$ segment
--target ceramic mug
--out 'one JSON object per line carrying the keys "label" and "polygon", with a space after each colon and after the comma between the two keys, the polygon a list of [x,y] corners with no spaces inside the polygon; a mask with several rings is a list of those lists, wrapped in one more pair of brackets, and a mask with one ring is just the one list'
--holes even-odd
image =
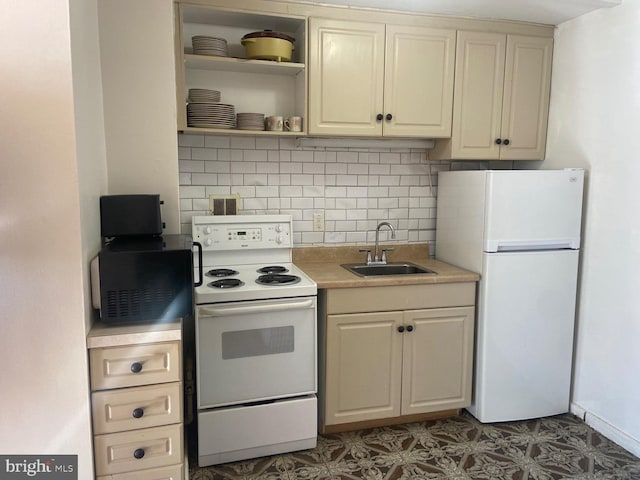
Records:
{"label": "ceramic mug", "polygon": [[286,117],[284,120],[284,131],[298,132],[302,132],[302,117],[298,116],[293,116],[291,117]]}
{"label": "ceramic mug", "polygon": [[266,118],[266,130],[271,131],[282,131],[283,129],[283,117],[281,116],[270,116]]}

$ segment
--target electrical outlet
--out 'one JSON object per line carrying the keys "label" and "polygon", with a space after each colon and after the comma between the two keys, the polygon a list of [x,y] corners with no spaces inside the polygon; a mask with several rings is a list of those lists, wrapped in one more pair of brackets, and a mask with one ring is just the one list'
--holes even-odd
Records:
{"label": "electrical outlet", "polygon": [[318,212],[313,214],[313,231],[316,232],[324,231],[324,212]]}

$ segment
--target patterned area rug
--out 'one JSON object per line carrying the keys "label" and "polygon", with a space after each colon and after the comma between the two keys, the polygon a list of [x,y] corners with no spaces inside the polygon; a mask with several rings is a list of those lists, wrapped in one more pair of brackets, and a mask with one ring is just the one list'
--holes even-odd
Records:
{"label": "patterned area rug", "polygon": [[195,459],[191,459],[190,480],[228,479],[233,480],[345,480],[358,479],[381,480],[544,480],[569,479],[600,480],[640,479],[640,460],[619,446],[604,437],[575,416],[569,414],[529,421],[488,424],[480,424],[471,415],[464,413],[459,417],[330,435],[320,436],[315,449],[202,468],[195,465]]}

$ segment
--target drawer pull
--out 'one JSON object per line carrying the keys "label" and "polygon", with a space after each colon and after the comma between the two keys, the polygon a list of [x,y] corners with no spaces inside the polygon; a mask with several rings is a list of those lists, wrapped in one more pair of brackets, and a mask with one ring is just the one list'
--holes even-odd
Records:
{"label": "drawer pull", "polygon": [[141,459],[143,458],[145,454],[145,450],[141,448],[139,448],[134,451],[133,456],[137,459]]}
{"label": "drawer pull", "polygon": [[133,362],[135,363],[131,364],[131,372],[136,373],[140,373],[142,370],[142,363],[138,362]]}
{"label": "drawer pull", "polygon": [[144,412],[143,408],[137,407],[139,408],[135,408],[132,412],[132,416],[137,419],[140,418],[142,418],[144,414]]}

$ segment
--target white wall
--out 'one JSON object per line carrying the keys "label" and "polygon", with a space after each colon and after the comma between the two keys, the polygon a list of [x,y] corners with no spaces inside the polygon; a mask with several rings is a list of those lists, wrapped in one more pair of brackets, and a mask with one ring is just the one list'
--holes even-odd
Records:
{"label": "white wall", "polygon": [[581,166],[588,170],[583,231],[583,243],[578,315],[577,342],[573,390],[573,409],[578,413],[585,409],[587,421],[636,454],[640,454],[640,383],[637,376],[640,363],[640,305],[638,298],[640,281],[640,0],[625,0],[621,6],[597,11],[560,25],[555,37],[552,90],[547,157],[542,168],[559,168],[567,166]]}
{"label": "white wall", "polygon": [[[0,17],[0,62],[3,72],[0,76],[0,269],[0,365],[0,452],[30,454],[78,454],[78,478],[92,478],[92,442],[90,424],[87,354],[85,346],[86,328],[92,314],[85,309],[87,251],[95,239],[81,222],[85,209],[79,204],[87,199],[79,184],[80,179],[100,177],[102,169],[84,168],[105,161],[100,157],[99,138],[77,137],[76,114],[82,113],[80,120],[90,122],[81,129],[100,127],[95,118],[99,110],[92,86],[79,87],[80,104],[74,104],[74,89],[82,80],[95,81],[96,64],[92,63],[84,72],[72,66],[72,51],[77,52],[84,41],[82,56],[97,50],[97,38],[87,35],[97,24],[95,3],[81,6],[81,0],[71,3],[51,0],[3,2],[3,13]],[[71,30],[83,32],[82,38],[71,38]],[[88,21],[89,25],[78,30],[78,22]]]}
{"label": "white wall", "polygon": [[173,4],[171,0],[99,0],[100,42],[108,171],[109,194],[144,193],[159,193],[165,204],[162,208],[162,217],[167,226],[165,233],[180,233],[178,179],[175,68],[173,34]]}

